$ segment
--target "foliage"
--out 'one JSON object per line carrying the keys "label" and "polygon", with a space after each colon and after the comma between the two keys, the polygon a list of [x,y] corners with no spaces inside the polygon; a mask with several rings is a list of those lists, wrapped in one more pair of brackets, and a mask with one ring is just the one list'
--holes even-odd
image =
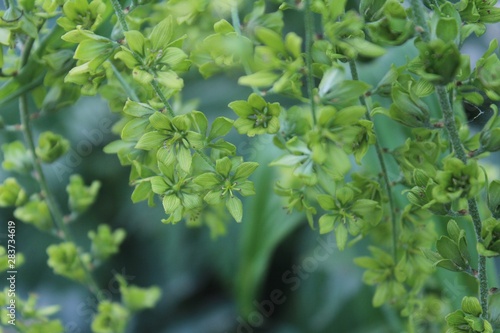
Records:
{"label": "foliage", "polygon": [[[229,218],[245,223],[250,216],[256,224],[244,230],[243,259],[251,264],[238,270],[236,288],[243,288],[248,278],[249,292],[240,292],[240,311],[247,316],[273,249],[295,227],[295,216],[287,227],[272,227],[262,221],[271,201],[256,189],[265,179],[284,200],[287,211],[303,213],[311,228],[322,234],[333,234],[339,251],[355,246],[370,251],[353,261],[364,270],[362,282],[375,288],[371,304],[377,308],[388,304],[399,313],[406,331],[441,330],[448,325],[448,332],[492,332],[499,327],[494,289],[487,258],[500,256],[500,184],[485,158],[500,149],[497,103],[500,99],[498,42],[494,39],[475,65],[461,49],[472,35],[484,35],[488,24],[500,22],[500,12],[495,1],[410,1],[409,7],[399,1],[362,0],[356,4],[345,1],[322,0],[249,2],[233,0],[152,1],[50,0],[20,1],[6,0],[0,23],[1,106],[18,100],[19,122],[8,113],[0,122],[3,131],[15,134],[2,146],[4,170],[13,173],[0,184],[0,207],[11,207],[15,218],[57,238],[47,249],[48,265],[57,274],[86,286],[97,300],[91,328],[93,332],[125,332],[135,312],[154,308],[162,298],[161,288],[132,286],[123,275],[116,274],[122,301],[106,298],[100,293],[95,270],[119,252],[127,231],[103,223],[88,232],[90,248],[76,242],[74,221],[91,217],[91,206],[99,202],[104,181],[94,180],[87,186],[82,175],[73,172],[66,187],[67,205],[62,208],[45,174],[48,165],[55,165],[72,153],[72,144],[56,124],[37,136],[32,121],[77,103],[80,97],[98,95],[106,99],[117,120],[111,130],[120,138],[104,146],[104,152],[116,155],[121,165],[128,167],[132,203],[146,201],[150,207],[161,201],[164,224],[186,223],[190,227],[206,225],[216,237],[230,229]],[[227,108],[234,113],[218,112],[214,117],[183,96],[186,79],[197,74],[207,80],[224,74],[246,88],[246,96],[229,101]],[[35,297],[19,301],[19,330],[33,332],[62,332],[61,321],[48,318],[57,312],[57,307],[35,309]],[[435,267],[470,276],[478,286],[477,294],[464,291],[460,308],[434,288]],[[243,153],[232,129],[254,141],[265,137],[277,152],[272,161]],[[382,58],[398,51],[407,58],[386,68],[386,75],[372,83],[361,79]],[[470,130],[464,107],[468,105],[478,110],[491,109],[492,117],[476,132]],[[304,28],[287,27],[287,14],[302,18]],[[267,164],[280,172],[268,178],[260,169]],[[261,249],[254,248],[260,232],[266,235]],[[248,213],[245,202],[257,202]],[[252,273],[252,260],[261,260]],[[277,304],[279,297],[271,292],[271,299]]]}

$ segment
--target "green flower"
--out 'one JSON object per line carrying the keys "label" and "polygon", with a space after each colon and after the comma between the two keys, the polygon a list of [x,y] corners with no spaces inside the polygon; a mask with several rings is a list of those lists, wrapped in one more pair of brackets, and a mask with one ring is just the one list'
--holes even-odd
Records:
{"label": "green flower", "polygon": [[69,196],[69,205],[70,209],[74,212],[81,213],[85,212],[94,202],[98,194],[100,187],[101,183],[98,181],[93,181],[91,185],[87,187],[85,185],[83,179],[80,175],[72,175],[70,178],[70,182],[66,188],[66,190]]}
{"label": "green flower", "polygon": [[30,199],[30,201],[26,203],[22,206],[16,208],[14,212],[14,216],[18,219],[26,223],[29,223],[42,230],[47,231],[51,229],[53,225],[53,221],[46,201],[41,200],[40,198],[34,195]]}
{"label": "green flower", "polygon": [[195,178],[195,183],[209,190],[204,199],[209,205],[216,205],[225,202],[226,207],[230,213],[237,222],[241,222],[243,213],[241,200],[234,194],[238,192],[243,196],[255,195],[254,184],[247,179],[255,170],[259,164],[255,162],[243,162],[235,161],[235,163],[227,157],[225,157],[216,161],[216,167],[215,172],[204,173]]}
{"label": "green flower", "polygon": [[465,164],[457,158],[451,157],[444,160],[444,167],[442,171],[437,171],[435,179],[437,185],[433,188],[432,195],[437,202],[444,203],[448,203],[460,198],[470,199],[478,194],[482,186],[482,182],[480,178],[479,166],[475,160],[470,160]]}
{"label": "green flower", "polygon": [[91,326],[92,332],[99,333],[121,333],[125,332],[130,314],[128,310],[120,304],[107,301],[103,301],[99,303],[98,309],[98,313],[96,314]]}
{"label": "green flower", "polygon": [[139,140],[135,148],[146,150],[156,150],[158,160],[167,165],[173,165],[176,161],[183,171],[189,172],[191,167],[192,159],[190,148],[197,149],[201,149],[204,143],[204,139],[201,134],[190,130],[192,122],[189,115],[180,115],[170,118],[166,115],[160,112],[155,112],[149,118],[150,124],[155,130],[144,134]]}
{"label": "green flower", "polygon": [[82,29],[94,31],[104,19],[102,15],[106,12],[106,4],[101,0],[94,0],[89,3],[85,0],[70,0],[65,2],[62,10],[64,15],[57,20],[57,22],[64,30],[69,31],[74,29],[80,25]]}
{"label": "green flower", "polygon": [[42,133],[39,138],[38,146],[36,148],[36,153],[39,158],[44,162],[48,163],[52,163],[63,155],[68,151],[70,146],[69,141],[61,136],[49,131]]}
{"label": "green flower", "polygon": [[251,137],[255,136],[257,134],[273,134],[278,132],[280,126],[278,118],[281,111],[280,103],[268,103],[260,96],[252,92],[247,101],[240,100],[230,103],[229,107],[240,117],[235,121],[234,125],[240,134],[246,134]]}
{"label": "green flower", "polygon": [[152,191],[162,197],[162,201],[165,213],[170,216],[166,219],[162,220],[163,223],[176,223],[180,221],[184,215],[184,212],[198,208],[202,205],[202,201],[200,197],[197,193],[198,187],[188,178],[186,173],[181,170],[177,170],[174,164],[166,164],[159,161],[158,166],[163,176],[155,176],[150,179]]}
{"label": "green flower", "polygon": [[493,333],[493,329],[490,323],[486,320],[482,318],[482,309],[478,299],[474,297],[466,297],[462,298],[461,309],[447,315],[445,319],[448,324],[451,328],[447,332],[460,333],[458,332],[471,333],[477,333],[481,332],[486,333]]}
{"label": "green flower", "polygon": [[320,233],[323,234],[335,230],[335,233],[338,247],[341,251],[345,248],[347,241],[348,233],[354,236],[359,234],[372,226],[376,225],[382,219],[382,209],[379,203],[373,200],[367,199],[355,199],[354,191],[347,187],[336,189],[335,197],[330,195],[322,194],[317,197],[318,202],[323,209],[329,212],[320,217],[319,221]]}
{"label": "green flower", "polygon": [[119,247],[122,242],[125,238],[126,234],[125,230],[120,228],[112,232],[110,226],[105,224],[98,225],[97,233],[94,231],[89,231],[88,236],[92,243],[92,252],[97,258],[102,259],[106,259],[112,255],[119,252]]}
{"label": "green flower", "polygon": [[402,266],[406,264],[404,257],[397,265],[392,256],[386,252],[378,248],[370,246],[369,249],[372,254],[372,257],[363,257],[355,258],[355,263],[359,266],[367,269],[363,275],[363,281],[369,285],[377,285],[372,301],[373,307],[379,307],[388,302],[394,303],[398,304],[407,299],[407,293],[404,285],[407,275]]}
{"label": "green flower", "polygon": [[0,207],[20,206],[26,201],[27,197],[26,193],[22,187],[20,186],[15,178],[7,178],[0,186]]}
{"label": "green flower", "polygon": [[451,41],[446,42],[440,39],[436,39],[426,43],[421,42],[416,45],[420,52],[420,61],[423,63],[424,69],[418,73],[426,80],[433,83],[444,85],[454,80],[461,64],[461,55],[455,42]]}
{"label": "green flower", "polygon": [[164,86],[172,91],[178,91],[183,87],[183,83],[182,79],[178,77],[177,72],[184,72],[189,68],[190,64],[186,54],[179,48],[174,46],[179,44],[179,40],[172,41],[172,17],[169,16],[154,27],[147,39],[141,32],[133,30],[124,32],[128,47],[123,46],[121,51],[116,53],[115,58],[122,60],[127,67],[133,70],[133,78],[143,84],[148,84],[155,79]]}
{"label": "green flower", "polygon": [[87,255],[82,255],[83,263],[81,259],[75,244],[70,242],[66,242],[64,243],[51,245],[47,249],[47,253],[49,257],[47,266],[52,267],[55,273],[80,282],[85,281],[86,277],[85,271],[83,265],[88,265],[90,261],[90,257]]}

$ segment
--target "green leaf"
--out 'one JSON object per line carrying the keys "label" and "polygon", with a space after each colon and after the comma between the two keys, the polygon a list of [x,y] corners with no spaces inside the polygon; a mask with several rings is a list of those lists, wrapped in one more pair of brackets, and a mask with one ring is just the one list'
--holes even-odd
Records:
{"label": "green leaf", "polygon": [[191,150],[182,146],[178,149],[177,154],[177,160],[181,169],[189,173],[191,168],[192,160]]}
{"label": "green leaf", "polygon": [[317,196],[316,199],[320,206],[325,210],[333,210],[335,207],[335,200],[329,195],[323,194],[321,194]]}
{"label": "green leaf", "polygon": [[254,162],[245,162],[243,163],[242,163],[237,167],[233,178],[234,180],[239,182],[248,178],[255,170],[259,165],[258,163]]}
{"label": "green leaf", "polygon": [[121,137],[123,140],[136,139],[140,138],[145,131],[149,124],[149,120],[146,118],[134,118],[127,122],[123,128],[121,132]]}
{"label": "green leaf", "polygon": [[238,83],[239,85],[255,87],[257,88],[264,87],[268,87],[272,85],[280,76],[279,74],[273,72],[267,71],[260,71],[255,73],[243,76],[238,79]]}
{"label": "green leaf", "polygon": [[459,249],[456,243],[446,236],[441,236],[436,243],[436,248],[440,255],[445,259],[449,259],[455,264],[463,269],[467,269],[467,265],[464,261],[462,257]]}
{"label": "green leaf", "polygon": [[383,282],[378,285],[372,300],[372,305],[375,307],[379,307],[381,306],[388,300],[390,291],[390,284],[387,282]]}
{"label": "green leaf", "polygon": [[148,116],[148,117],[156,112],[156,110],[154,109],[149,105],[145,103],[140,103],[127,99],[127,100],[123,109],[124,113],[133,117],[143,117]]}
{"label": "green leaf", "polygon": [[[222,137],[228,134],[232,128],[233,124],[233,120],[230,119],[225,117],[219,117],[214,120],[214,121],[211,127],[208,137],[208,141],[212,141],[213,139],[218,137]],[[234,102],[229,105],[232,109],[231,105],[232,105],[234,106],[238,104],[233,104]]]}
{"label": "green leaf", "polygon": [[164,209],[167,214],[170,214],[174,212],[177,208],[181,207],[181,201],[177,196],[173,195],[167,195],[163,198],[162,202]]}
{"label": "green leaf", "polygon": [[330,214],[326,214],[321,216],[318,222],[319,226],[320,234],[324,234],[333,231],[335,222],[335,217]]}
{"label": "green leaf", "polygon": [[230,213],[236,221],[237,222],[241,222],[243,214],[243,210],[242,203],[240,199],[236,197],[229,197],[226,201],[226,207]]}
{"label": "green leaf", "polygon": [[214,30],[216,33],[225,34],[229,33],[234,32],[234,29],[232,25],[227,21],[223,19],[221,19],[214,24]]}
{"label": "green leaf", "polygon": [[145,133],[139,140],[135,146],[136,149],[150,150],[157,149],[161,147],[166,138],[165,135],[164,135],[157,131],[153,131],[151,132]]}
{"label": "green leaf", "polygon": [[171,16],[169,16],[156,25],[149,36],[149,40],[151,41],[152,46],[152,50],[156,51],[163,50],[167,48],[172,36],[172,30],[173,32],[172,25],[173,25]]}
{"label": "green leaf", "polygon": [[230,159],[227,157],[223,157],[225,158],[219,159],[216,162],[216,171],[225,178],[227,178],[232,167],[232,163]]}
{"label": "green leaf", "polygon": [[348,237],[348,233],[347,229],[344,224],[345,223],[338,223],[336,228],[335,229],[335,233],[337,244],[339,250],[342,251],[344,250],[347,242]]}
{"label": "green leaf", "polygon": [[131,50],[136,53],[140,55],[144,55],[145,53],[145,39],[141,32],[133,30],[129,31],[123,32],[126,39],[128,45]]}
{"label": "green leaf", "polygon": [[215,173],[208,172],[210,173],[204,173],[198,176],[194,179],[194,182],[199,185],[204,187],[206,189],[211,188],[220,183],[220,181]]}
{"label": "green leaf", "polygon": [[148,199],[152,190],[151,183],[149,182],[140,182],[134,189],[133,194],[132,192],[131,198],[133,203],[137,203],[144,200]]}

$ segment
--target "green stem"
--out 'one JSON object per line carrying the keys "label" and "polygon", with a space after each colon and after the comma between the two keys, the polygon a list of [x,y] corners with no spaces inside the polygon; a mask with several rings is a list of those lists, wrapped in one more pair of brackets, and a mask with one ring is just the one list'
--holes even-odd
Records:
{"label": "green stem", "polygon": [[[445,124],[451,144],[453,150],[457,158],[466,164],[468,159],[459,136],[458,130],[455,123],[455,119],[452,107],[445,86],[437,86],[436,91],[443,115]],[[480,301],[484,317],[488,315],[488,284],[486,268],[486,259],[484,256],[478,255],[478,269],[479,291]],[[481,234],[482,228],[482,223],[478,208],[476,198],[468,199],[468,209],[471,216],[476,236],[477,244],[483,241]]]}
{"label": "green stem", "polygon": [[216,167],[212,160],[201,150],[199,149],[195,149],[196,153],[209,165],[215,170]]}
{"label": "green stem", "polygon": [[164,105],[170,117],[174,117],[175,115],[173,109],[170,104],[161,90],[160,86],[159,86],[157,81],[154,78],[152,82],[151,80],[151,85],[156,94],[160,99]]}
{"label": "green stem", "polygon": [[[436,92],[443,115],[446,129],[448,133],[452,148],[456,156],[465,164],[468,159],[459,136],[458,130],[455,123],[455,118],[446,87],[442,86],[436,86]],[[479,295],[482,312],[483,317],[488,318],[488,283],[486,269],[486,258],[478,254],[478,269],[479,291]],[[425,17],[426,13],[422,3],[418,0],[411,0],[411,4],[417,25],[421,28],[420,34],[425,42],[430,40],[428,32],[428,28]],[[483,242],[481,234],[482,224],[478,208],[476,198],[468,199],[468,204],[469,214],[471,215],[476,236],[477,243]]]}
{"label": "green stem", "polygon": [[[151,85],[156,94],[160,99],[164,105],[168,113],[172,117],[176,116],[173,109],[165,96],[162,91],[160,87],[155,79],[151,80]],[[125,15],[120,4],[118,0],[111,0],[112,5],[116,15],[117,15],[119,21],[123,31],[125,32],[129,30],[125,19]],[[142,57],[134,52],[134,57],[142,60]],[[155,73],[151,70],[147,71],[154,76],[152,77],[156,77]]]}
{"label": "green stem", "polygon": [[121,74],[113,64],[110,60],[109,64],[110,63],[112,70],[117,79],[125,91],[132,101],[139,102],[139,99],[135,92],[126,81]]}
{"label": "green stem", "polygon": [[[393,257],[396,263],[397,257],[397,220],[394,200],[393,198],[391,184],[388,174],[388,170],[384,159],[384,155],[382,147],[381,147],[378,138],[375,143],[375,148],[376,152],[379,162],[382,175],[383,176],[387,194],[390,212],[390,218],[392,229]],[[365,96],[361,96],[360,99],[361,104],[365,106],[366,108],[365,118],[373,123],[372,116],[371,118],[369,104]],[[353,80],[359,81],[359,78],[357,68],[355,60],[350,60],[349,64]]]}
{"label": "green stem", "polygon": [[416,29],[423,41],[427,42],[431,39],[430,38],[428,31],[428,27],[426,17],[426,11],[425,11],[423,3],[419,0],[410,0],[411,7],[413,11],[414,20],[416,24]]}
{"label": "green stem", "polygon": [[[19,109],[23,134],[30,153],[34,169],[38,177],[39,184],[55,223],[61,233],[61,238],[69,242],[76,243],[68,227],[64,221],[63,215],[49,187],[40,162],[35,153],[35,145],[33,135],[30,124],[30,116],[28,108],[27,97],[26,93],[19,96]],[[78,255],[78,259],[85,273],[89,289],[101,301],[102,297],[99,292],[99,289],[88,268],[85,264],[80,255]],[[21,68],[26,65],[35,39],[29,38],[24,47],[21,57]]]}
{"label": "green stem", "polygon": [[125,17],[125,13],[124,13],[122,8],[121,5],[118,0],[111,0],[111,3],[116,14],[119,22],[121,26],[123,31],[125,32],[129,30]]}
{"label": "green stem", "polygon": [[310,8],[310,0],[305,0],[305,55],[307,71],[307,77],[306,75],[308,95],[310,102],[310,106],[312,114],[313,119],[313,123],[316,124],[316,109],[314,91],[314,85],[312,63],[312,48],[314,32],[314,25],[313,16],[312,12]]}
{"label": "green stem", "polygon": [[[231,16],[232,24],[234,28],[237,35],[241,37],[242,35],[240,19],[239,18],[237,6],[233,6],[231,9]],[[246,61],[247,60],[243,59],[241,60],[244,71],[246,75],[250,75],[252,73],[251,69],[249,65]],[[253,86],[250,88],[254,91],[253,92],[259,95],[262,95],[262,92],[257,89],[257,88]]]}

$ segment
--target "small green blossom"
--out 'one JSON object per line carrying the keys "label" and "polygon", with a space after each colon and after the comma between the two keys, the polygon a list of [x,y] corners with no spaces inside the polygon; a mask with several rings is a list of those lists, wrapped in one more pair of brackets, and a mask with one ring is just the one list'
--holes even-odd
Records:
{"label": "small green blossom", "polygon": [[347,243],[348,233],[354,236],[364,232],[372,226],[376,225],[381,219],[382,215],[382,209],[377,201],[366,199],[355,199],[355,194],[353,190],[347,187],[336,189],[335,197],[324,194],[318,195],[317,200],[321,207],[328,212],[320,217],[319,221],[320,233],[324,234],[335,230],[335,232],[338,248],[342,251]]}
{"label": "small green blossom", "polygon": [[72,211],[78,213],[83,213],[94,203],[101,185],[100,181],[93,181],[90,186],[85,186],[83,178],[79,175],[72,175],[70,178],[70,182],[66,188],[66,190],[69,196],[69,206]]}
{"label": "small green blossom", "polygon": [[444,203],[448,203],[460,198],[464,198],[469,199],[475,197],[481,189],[483,182],[481,181],[482,177],[479,167],[475,160],[470,160],[465,164],[457,158],[453,157],[445,159],[443,170],[437,171],[435,179],[437,184],[434,188],[432,193],[433,197],[437,202]]}
{"label": "small green blossom", "polygon": [[0,186],[0,207],[20,206],[26,201],[27,197],[26,193],[22,187],[20,186],[15,178],[7,178]]}
{"label": "small green blossom", "polygon": [[478,299],[475,297],[469,297],[467,296],[462,299],[461,309],[447,315],[445,319],[450,328],[447,332],[457,333],[461,332],[468,333],[493,333],[493,328],[490,323],[490,322],[483,318],[482,313],[482,309]]}
{"label": "small green blossom", "polygon": [[239,193],[243,196],[255,195],[254,184],[247,179],[255,170],[258,166],[258,163],[250,162],[234,163],[231,159],[225,157],[216,161],[216,165],[215,172],[204,173],[195,178],[195,183],[209,190],[204,199],[209,205],[217,205],[225,201],[226,207],[236,221],[241,222],[243,213],[241,200],[234,194]]}
{"label": "small green blossom", "polygon": [[146,150],[153,150],[157,151],[157,159],[168,166],[177,162],[184,171],[189,172],[191,167],[192,159],[190,148],[197,149],[201,149],[204,143],[204,139],[201,134],[190,130],[192,123],[189,115],[180,115],[170,118],[166,115],[160,112],[155,112],[149,118],[150,123],[154,130],[146,133],[140,138],[135,147],[136,148]]}
{"label": "small green blossom", "polygon": [[273,134],[278,132],[280,126],[278,117],[281,111],[281,107],[279,103],[268,103],[260,96],[252,92],[247,101],[240,100],[230,103],[229,107],[240,117],[234,122],[234,126],[240,134],[246,134],[251,137],[266,133]]}
{"label": "small green blossom", "polygon": [[90,257],[87,255],[80,255],[75,244],[71,242],[65,242],[65,243],[50,245],[47,249],[47,253],[49,257],[48,262],[49,267],[53,268],[55,273],[80,282],[84,282],[86,278],[86,274],[83,265],[88,265],[90,261]]}
{"label": "small green blossom", "polygon": [[95,31],[104,18],[103,15],[106,10],[106,4],[101,0],[94,0],[89,3],[85,0],[70,0],[65,2],[62,10],[64,15],[57,20],[57,23],[67,31],[74,30],[78,25],[83,29]]}
{"label": "small green blossom", "polygon": [[162,197],[162,201],[165,213],[170,216],[166,219],[162,220],[163,223],[176,223],[180,221],[184,215],[184,212],[198,208],[202,205],[202,200],[197,192],[198,186],[194,183],[191,180],[185,172],[181,170],[177,170],[174,164],[166,164],[160,161],[159,160],[158,166],[163,176],[155,176],[150,179],[152,191]]}
{"label": "small green blossom", "polygon": [[39,138],[38,146],[36,148],[36,153],[39,158],[44,162],[48,163],[52,163],[63,155],[69,150],[70,144],[68,140],[59,135],[49,131],[42,133]]}
{"label": "small green blossom", "polygon": [[91,326],[92,332],[97,333],[121,333],[125,332],[130,314],[128,310],[120,304],[108,301],[99,302],[98,311],[93,320]]}

